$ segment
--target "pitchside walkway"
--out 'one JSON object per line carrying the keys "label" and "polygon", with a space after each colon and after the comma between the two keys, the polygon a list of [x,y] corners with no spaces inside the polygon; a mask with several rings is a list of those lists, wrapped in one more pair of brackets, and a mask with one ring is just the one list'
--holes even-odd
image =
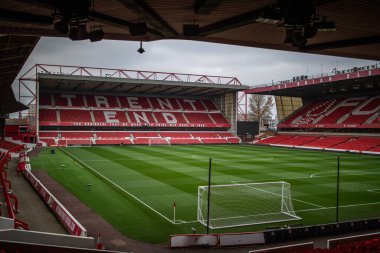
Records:
{"label": "pitchside walkway", "polygon": [[12,191],[17,197],[19,201],[19,213],[15,215],[21,220],[27,223],[31,230],[52,233],[67,234],[66,230],[61,226],[59,222],[56,218],[41,199],[36,193],[29,183],[27,182],[23,176],[17,176],[16,169],[17,163],[17,159],[13,159],[9,162],[9,166],[7,170],[8,177],[12,184]]}

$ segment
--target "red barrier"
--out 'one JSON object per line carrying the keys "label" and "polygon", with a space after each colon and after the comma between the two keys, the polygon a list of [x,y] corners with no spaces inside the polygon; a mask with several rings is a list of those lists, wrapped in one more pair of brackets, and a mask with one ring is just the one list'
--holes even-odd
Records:
{"label": "red barrier", "polygon": [[72,235],[81,236],[87,236],[87,231],[69,212],[45,187],[27,168],[23,172],[24,176],[37,192],[64,226],[68,232]]}

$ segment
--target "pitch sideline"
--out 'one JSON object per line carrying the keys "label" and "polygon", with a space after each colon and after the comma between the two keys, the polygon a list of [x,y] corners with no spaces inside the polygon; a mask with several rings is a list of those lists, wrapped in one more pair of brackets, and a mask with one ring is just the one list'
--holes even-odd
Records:
{"label": "pitch sideline", "polygon": [[118,185],[93,168],[75,156],[69,152],[65,150],[61,149],[63,152],[69,154],[70,159],[72,159],[75,163],[76,161],[71,157],[73,157],[79,161],[90,169],[95,173],[114,186],[131,197],[137,201],[141,204],[160,216],[172,224],[177,225],[175,224],[191,223],[194,221],[187,221],[175,222],[164,215],[147,204],[134,195]]}

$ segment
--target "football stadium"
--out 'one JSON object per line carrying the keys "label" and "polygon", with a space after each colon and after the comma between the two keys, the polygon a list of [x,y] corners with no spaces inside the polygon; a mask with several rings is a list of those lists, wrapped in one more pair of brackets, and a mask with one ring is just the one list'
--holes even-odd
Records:
{"label": "football stadium", "polygon": [[[0,36],[2,57],[0,69],[3,79],[0,133],[0,252],[306,252],[380,252],[380,63],[346,69],[335,69],[317,76],[293,76],[289,72],[289,79],[254,86],[241,82],[238,77],[116,68],[60,65],[38,63],[20,74],[21,69],[41,36],[69,37],[72,41],[87,39],[94,42],[104,39],[133,40],[140,41],[139,54],[145,53],[142,41],[177,38],[282,50],[308,52],[376,60],[380,59],[379,40],[375,25],[365,33],[355,29],[344,31],[346,22],[352,14],[363,30],[380,7],[368,0],[359,7],[351,1],[269,1],[260,4],[247,1],[194,1],[191,6],[173,1],[161,5],[152,1],[110,1],[109,5],[95,1],[16,1],[1,3],[0,27],[4,34]],[[253,96],[274,98],[277,121],[250,117],[249,101]],[[186,24],[178,15],[181,11],[190,16],[194,13],[209,19],[205,24]],[[266,27],[262,40],[254,36],[240,37],[236,29],[259,32]],[[271,44],[270,32],[281,31],[280,37],[284,42]],[[335,40],[323,40],[324,32],[337,29]],[[344,5],[341,18],[329,19],[338,7]],[[119,8],[127,12],[129,18],[124,20]],[[9,119],[10,113],[19,113],[16,119]]]}

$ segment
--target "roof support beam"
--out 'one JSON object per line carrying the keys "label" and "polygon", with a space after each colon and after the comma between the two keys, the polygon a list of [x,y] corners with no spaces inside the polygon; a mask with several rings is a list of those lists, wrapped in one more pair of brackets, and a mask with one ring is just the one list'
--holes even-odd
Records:
{"label": "roof support beam", "polygon": [[[116,25],[120,26],[124,28],[127,27],[129,28],[132,24],[132,22],[107,15],[96,11],[91,11],[90,9],[90,15],[100,21],[111,24],[112,25]],[[159,32],[153,29],[148,27],[147,30],[147,32],[152,34],[157,35],[162,37],[163,35]]]}
{"label": "roof support beam", "polygon": [[379,35],[377,36],[365,37],[352,39],[335,41],[317,44],[307,45],[302,48],[301,47],[301,51],[314,51],[328,49],[342,48],[349,47],[362,46],[367,45],[376,44],[380,43],[380,37]]}
{"label": "roof support beam", "polygon": [[101,87],[107,83],[103,81],[104,82],[101,82],[93,88],[92,87],[91,91],[95,91],[100,87]]}
{"label": "roof support beam", "polygon": [[188,95],[195,94],[201,92],[200,94],[202,94],[202,91],[208,90],[208,92],[206,92],[206,93],[210,92],[210,88],[207,87],[207,88],[198,89],[192,92],[189,92],[185,94]]}
{"label": "roof support beam", "polygon": [[0,58],[0,62],[14,60],[21,59],[25,58],[25,55],[20,55],[18,56],[13,56],[5,58]]}
{"label": "roof support beam", "polygon": [[220,21],[200,28],[200,35],[204,36],[221,32],[235,28],[247,25],[253,23],[255,23],[260,14],[264,8],[261,8],[239,15],[223,20]]}
{"label": "roof support beam", "polygon": [[195,95],[202,95],[212,93],[212,94],[216,94],[220,92],[222,92],[222,93],[228,89],[220,89],[218,90],[212,91],[202,92],[198,94]]}
{"label": "roof support beam", "polygon": [[9,20],[15,22],[27,23],[28,24],[33,23],[33,24],[49,26],[53,24],[53,17],[40,15],[29,13],[5,9],[0,8],[0,19],[3,20]]}
{"label": "roof support beam", "polygon": [[158,30],[164,37],[169,38],[177,37],[177,33],[174,28],[171,27],[169,23],[168,23],[143,0],[120,0],[118,1],[125,5],[128,9],[135,13],[140,19],[144,21],[151,26],[152,26]]}
{"label": "roof support beam", "polygon": [[[217,33],[225,31],[243,26],[250,24],[255,23],[257,19],[264,9],[268,7],[269,6],[265,6],[258,9],[254,10],[223,20],[206,26],[201,28],[200,31],[200,35],[204,35],[203,36]],[[328,4],[338,0],[318,0],[315,4],[314,6],[317,7],[326,4]],[[271,6],[274,4],[270,5]]]}
{"label": "roof support beam", "polygon": [[141,87],[140,83],[139,85],[136,85],[131,88],[128,89],[123,91],[123,93],[127,93],[130,92],[130,91],[135,89],[136,88],[140,88]]}
{"label": "roof support beam", "polygon": [[113,87],[114,88],[109,89],[109,91],[112,91],[121,87],[125,85],[127,83],[122,83],[118,85]]}
{"label": "roof support beam", "polygon": [[142,93],[143,93],[143,94],[149,91],[159,88],[161,88],[161,86],[153,86],[155,87],[151,87],[145,90],[139,92]]}
{"label": "roof support beam", "polygon": [[156,94],[160,94],[167,91],[177,88],[179,88],[175,86],[171,86],[168,88],[164,89],[157,92],[156,93]]}

